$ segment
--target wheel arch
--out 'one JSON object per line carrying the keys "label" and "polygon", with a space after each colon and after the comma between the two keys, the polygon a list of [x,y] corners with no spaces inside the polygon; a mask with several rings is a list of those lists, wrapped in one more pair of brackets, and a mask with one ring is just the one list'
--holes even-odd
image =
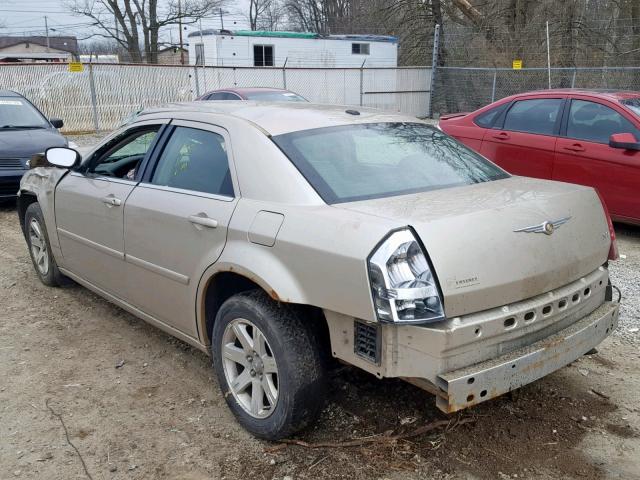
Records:
{"label": "wheel arch", "polygon": [[211,342],[211,334],[217,313],[224,301],[236,294],[247,291],[258,289],[264,291],[273,301],[289,304],[300,310],[303,315],[318,324],[321,339],[325,345],[329,345],[329,334],[328,325],[322,309],[318,307],[296,302],[285,296],[282,289],[273,285],[257,274],[241,266],[231,263],[218,263],[211,266],[202,276],[199,285],[196,304],[198,329],[201,343],[209,346]]}
{"label": "wheel arch", "polygon": [[25,215],[27,210],[30,205],[38,201],[37,194],[29,190],[21,190],[19,195],[17,199],[17,205],[16,207],[20,225],[24,236],[26,235],[25,222]]}

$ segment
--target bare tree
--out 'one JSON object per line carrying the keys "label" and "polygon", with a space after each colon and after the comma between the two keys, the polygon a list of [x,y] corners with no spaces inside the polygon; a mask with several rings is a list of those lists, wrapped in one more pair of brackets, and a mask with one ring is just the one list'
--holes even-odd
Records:
{"label": "bare tree", "polygon": [[251,30],[256,30],[261,29],[272,30],[276,28],[279,18],[279,11],[281,8],[277,0],[249,0],[249,11],[248,18]]}
{"label": "bare tree", "polygon": [[66,5],[72,13],[90,18],[100,30],[97,36],[114,40],[126,50],[132,62],[140,62],[157,63],[159,44],[159,33],[163,28],[178,24],[192,24],[221,6],[226,0],[168,0],[159,6],[157,0],[67,0]]}

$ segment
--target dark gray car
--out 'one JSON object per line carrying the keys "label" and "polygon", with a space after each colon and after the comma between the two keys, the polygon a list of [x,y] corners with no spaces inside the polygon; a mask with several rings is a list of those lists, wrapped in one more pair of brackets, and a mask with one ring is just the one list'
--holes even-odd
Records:
{"label": "dark gray car", "polygon": [[56,129],[63,127],[63,121],[56,118],[48,119],[28,100],[16,92],[5,90],[0,90],[0,201],[16,197],[20,181],[24,173],[28,169],[27,162],[34,154],[41,153],[50,147],[67,146],[67,140]]}

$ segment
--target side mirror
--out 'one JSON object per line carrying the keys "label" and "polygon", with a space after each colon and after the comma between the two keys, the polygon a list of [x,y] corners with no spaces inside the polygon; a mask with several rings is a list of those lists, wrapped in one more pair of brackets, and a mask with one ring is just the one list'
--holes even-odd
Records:
{"label": "side mirror", "polygon": [[616,134],[611,134],[609,141],[609,146],[613,148],[640,151],[640,144],[632,133],[620,133]]}
{"label": "side mirror", "polygon": [[49,121],[54,128],[59,129],[63,127],[64,125],[64,123],[62,119],[58,118],[50,118]]}
{"label": "side mirror", "polygon": [[62,168],[71,168],[77,165],[81,158],[80,154],[75,150],[63,147],[53,147],[46,150],[45,155],[46,160],[50,165]]}

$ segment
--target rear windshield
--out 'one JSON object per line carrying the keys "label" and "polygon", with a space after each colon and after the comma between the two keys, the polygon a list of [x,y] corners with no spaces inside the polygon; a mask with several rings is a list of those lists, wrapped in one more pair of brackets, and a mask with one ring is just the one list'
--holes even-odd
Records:
{"label": "rear windshield", "polygon": [[274,102],[306,102],[307,100],[299,95],[291,92],[268,92],[255,92],[243,93],[247,100],[261,101]]}
{"label": "rear windshield", "polygon": [[49,125],[46,119],[27,101],[19,97],[13,96],[0,96],[0,128],[10,129],[13,128],[47,128]]}
{"label": "rear windshield", "polygon": [[640,116],[640,97],[636,97],[634,98],[630,98],[622,100],[621,103],[633,111],[636,115]]}
{"label": "rear windshield", "polygon": [[272,137],[275,142],[291,160],[327,204],[379,198],[490,181],[509,177],[507,173],[437,129],[421,123],[376,123],[330,127],[296,132]]}

